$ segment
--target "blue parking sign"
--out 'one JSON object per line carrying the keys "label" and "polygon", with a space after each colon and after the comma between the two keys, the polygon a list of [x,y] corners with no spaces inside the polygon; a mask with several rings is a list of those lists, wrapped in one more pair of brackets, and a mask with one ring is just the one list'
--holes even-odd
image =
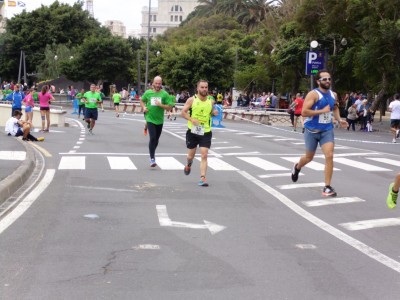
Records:
{"label": "blue parking sign", "polygon": [[314,75],[318,73],[318,71],[324,69],[325,57],[325,52],[323,51],[307,51],[306,54],[306,75]]}

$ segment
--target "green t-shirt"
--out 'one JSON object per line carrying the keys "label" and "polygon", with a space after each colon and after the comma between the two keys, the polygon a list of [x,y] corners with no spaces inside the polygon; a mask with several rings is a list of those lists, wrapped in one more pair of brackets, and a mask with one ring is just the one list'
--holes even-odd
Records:
{"label": "green t-shirt", "polygon": [[154,124],[159,125],[164,123],[164,109],[154,104],[154,101],[157,100],[161,102],[162,104],[167,105],[173,106],[170,101],[170,97],[168,93],[164,90],[160,90],[158,93],[152,90],[148,90],[142,95],[142,100],[146,107],[147,107],[148,111],[145,115],[146,121]]}
{"label": "green t-shirt", "polygon": [[82,100],[83,94],[81,93],[77,93],[75,96],[75,98],[79,100],[78,106],[79,105],[84,105],[85,104]]}
{"label": "green t-shirt", "polygon": [[34,102],[39,102],[38,93],[39,92],[34,92],[33,95]]}
{"label": "green t-shirt", "polygon": [[96,92],[87,91],[82,97],[86,99],[85,106],[87,108],[97,108],[98,102],[101,102],[102,100],[100,93]]}
{"label": "green t-shirt", "polygon": [[176,96],[172,95],[169,95],[170,99],[170,104],[171,106],[175,106],[176,100]]}
{"label": "green t-shirt", "polygon": [[118,93],[114,93],[112,97],[113,97],[114,104],[115,103],[120,103],[121,97],[122,96]]}

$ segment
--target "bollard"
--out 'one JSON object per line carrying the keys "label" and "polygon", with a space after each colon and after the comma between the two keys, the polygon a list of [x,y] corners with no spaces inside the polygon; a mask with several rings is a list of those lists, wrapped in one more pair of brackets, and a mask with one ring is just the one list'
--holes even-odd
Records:
{"label": "bollard", "polygon": [[78,114],[78,112],[79,100],[75,98],[73,101],[73,106],[74,112],[73,110],[72,114]]}
{"label": "bollard", "polygon": [[[218,111],[218,115],[216,116],[212,116],[212,127],[223,128],[225,128],[225,126],[221,124],[223,117],[223,110],[222,105],[217,104],[214,106]],[[219,124],[215,124],[214,122],[215,121]]]}

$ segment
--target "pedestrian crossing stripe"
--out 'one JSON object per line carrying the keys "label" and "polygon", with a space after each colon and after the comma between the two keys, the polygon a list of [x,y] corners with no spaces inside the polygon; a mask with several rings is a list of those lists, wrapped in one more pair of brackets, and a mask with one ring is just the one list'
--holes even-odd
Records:
{"label": "pedestrian crossing stripe", "polygon": [[16,160],[21,161],[25,160],[26,156],[26,152],[24,151],[0,151],[0,160]]}
{"label": "pedestrian crossing stripe", "polygon": [[118,157],[108,156],[107,158],[111,169],[120,170],[137,170],[136,166],[133,163],[129,158],[130,157]]}
{"label": "pedestrian crossing stripe", "polygon": [[[313,161],[312,161],[306,165],[305,168],[309,168],[318,171],[323,171],[325,168],[325,164],[320,163]],[[300,157],[280,157],[283,159],[289,161],[293,163],[297,163],[299,161]],[[337,168],[335,168],[332,170],[339,171],[341,170]]]}
{"label": "pedestrian crossing stripe", "polygon": [[367,158],[367,159],[383,163],[395,166],[400,167],[400,161],[398,160],[389,159],[385,158]]}
{"label": "pedestrian crossing stripe", "polygon": [[334,158],[334,162],[340,163],[349,166],[367,171],[390,171],[392,170],[388,169],[361,162],[356,161],[348,159],[349,158],[344,158],[338,157],[340,158]]}
{"label": "pedestrian crossing stripe", "polygon": [[364,220],[360,221],[344,223],[338,225],[350,231],[354,231],[361,230],[376,228],[386,227],[393,226],[400,226],[400,218],[386,218],[382,219]]}
{"label": "pedestrian crossing stripe", "polygon": [[[287,171],[277,174],[268,173],[260,176],[262,178],[280,177],[285,175],[290,176],[290,173],[286,172],[292,168],[284,164],[276,164],[277,158],[274,158],[274,162],[250,154],[238,153],[234,155],[225,155],[230,161],[237,159],[267,172],[275,171]],[[82,170],[86,169],[86,156],[70,151],[71,156],[62,156],[58,168],[60,170]],[[106,155],[105,157],[111,170],[137,170],[137,167],[133,161],[133,158],[127,154],[124,156],[116,154],[117,155]],[[172,156],[160,156],[156,158],[157,165],[163,170],[183,170],[186,159],[180,159],[178,160]],[[337,162],[344,164],[349,167],[353,167],[367,171],[390,171],[392,170],[345,158],[336,158]],[[211,157],[207,159],[209,168],[216,171],[238,171],[237,167],[225,161],[219,157]],[[303,167],[317,171],[324,171],[325,164],[313,161]],[[377,162],[394,165],[397,164],[397,161],[384,158],[366,158]],[[292,157],[284,156],[278,158],[292,163],[298,161],[300,157]],[[199,156],[195,158],[199,161],[202,159]],[[337,172],[341,169],[334,168]]]}
{"label": "pedestrian crossing stripe", "polygon": [[258,157],[237,157],[240,159],[248,163],[258,167],[265,170],[272,171],[285,171],[290,170],[290,169],[281,166]]}
{"label": "pedestrian crossing stripe", "polygon": [[302,202],[305,206],[310,207],[316,207],[329,205],[344,204],[359,202],[364,202],[366,201],[362,199],[357,197],[334,197],[336,198],[322,199],[316,200],[304,201]]}

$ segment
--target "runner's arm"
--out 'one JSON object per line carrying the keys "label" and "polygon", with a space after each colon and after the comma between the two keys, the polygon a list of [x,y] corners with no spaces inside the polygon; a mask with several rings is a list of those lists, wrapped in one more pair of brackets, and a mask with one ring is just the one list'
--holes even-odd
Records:
{"label": "runner's arm", "polygon": [[307,95],[304,101],[302,111],[302,116],[305,117],[311,117],[325,113],[326,113],[330,112],[330,108],[329,104],[323,108],[318,110],[312,110],[312,107],[314,104],[318,99],[318,94],[314,91],[310,91]]}

